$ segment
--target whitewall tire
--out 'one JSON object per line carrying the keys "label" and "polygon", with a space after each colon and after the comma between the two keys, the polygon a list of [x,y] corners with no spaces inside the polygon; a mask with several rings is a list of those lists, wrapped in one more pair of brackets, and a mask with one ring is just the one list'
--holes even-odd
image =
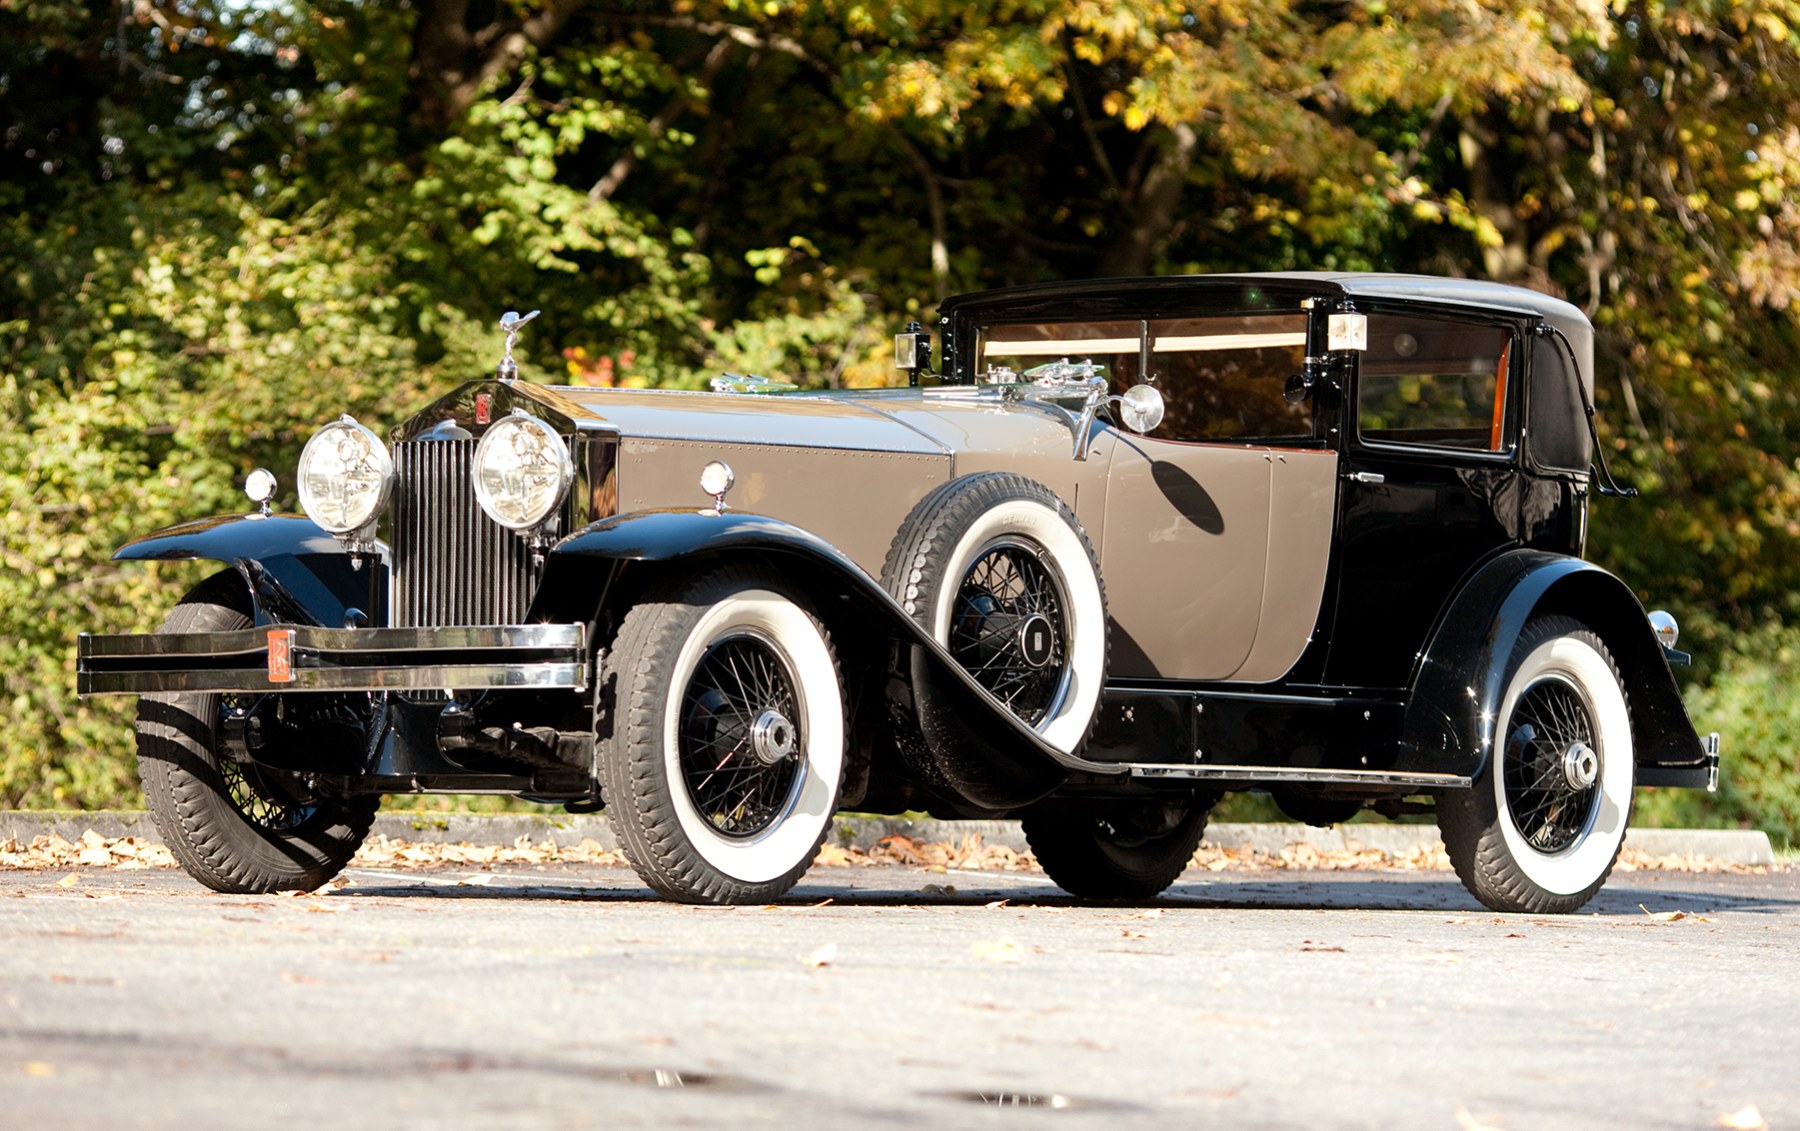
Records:
{"label": "whitewall tire", "polygon": [[1105,594],[1093,548],[1071,510],[1047,487],[1013,473],[975,474],[943,485],[920,502],[898,533],[882,570],[884,588],[991,694],[1054,747],[1066,753],[1079,753],[1092,731],[1107,670],[1109,641]]}
{"label": "whitewall tire", "polygon": [[1503,911],[1570,912],[1585,904],[1607,879],[1622,847],[1632,805],[1635,759],[1629,711],[1619,674],[1602,640],[1570,617],[1544,617],[1529,623],[1514,649],[1489,761],[1469,791],[1439,798],[1439,823],[1451,860],[1468,889],[1487,906]]}
{"label": "whitewall tire", "polygon": [[843,774],[846,735],[844,700],[833,650],[820,623],[770,576],[744,568],[725,568],[650,594],[626,616],[605,664],[612,703],[611,717],[602,724],[601,769],[607,812],[635,869],[647,884],[669,897],[694,902],[763,902],[790,889],[810,866],[831,823]]}

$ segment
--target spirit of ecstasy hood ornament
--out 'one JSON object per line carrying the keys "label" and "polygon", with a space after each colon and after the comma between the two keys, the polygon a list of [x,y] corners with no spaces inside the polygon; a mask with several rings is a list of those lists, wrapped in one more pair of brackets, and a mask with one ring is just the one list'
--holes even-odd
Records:
{"label": "spirit of ecstasy hood ornament", "polygon": [[500,380],[515,380],[519,374],[513,356],[513,349],[518,333],[523,326],[539,315],[540,311],[535,310],[522,316],[515,311],[507,311],[499,321],[499,327],[506,335],[504,355],[497,368],[496,375]]}

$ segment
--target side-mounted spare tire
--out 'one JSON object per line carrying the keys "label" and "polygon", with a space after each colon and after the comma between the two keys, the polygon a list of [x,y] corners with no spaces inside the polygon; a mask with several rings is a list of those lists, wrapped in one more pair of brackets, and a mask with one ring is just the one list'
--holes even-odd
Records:
{"label": "side-mounted spare tire", "polygon": [[[147,804],[162,838],[183,868],[202,884],[221,892],[244,893],[316,889],[339,872],[350,860],[368,833],[380,800],[378,796],[332,796],[308,789],[299,776],[253,764],[240,764],[223,744],[222,720],[232,698],[211,692],[141,696],[137,719],[138,763]],[[236,571],[226,570],[206,580],[184,597],[158,630],[165,633],[222,632],[252,627],[247,589]]]}
{"label": "side-mounted spare tire", "polygon": [[[986,471],[943,484],[920,501],[898,532],[881,571],[887,592],[985,688],[1048,743],[1064,753],[1079,754],[1093,731],[1110,654],[1105,592],[1094,550],[1073,512],[1049,488],[1018,474]],[[922,717],[933,712],[929,688],[915,688]]]}

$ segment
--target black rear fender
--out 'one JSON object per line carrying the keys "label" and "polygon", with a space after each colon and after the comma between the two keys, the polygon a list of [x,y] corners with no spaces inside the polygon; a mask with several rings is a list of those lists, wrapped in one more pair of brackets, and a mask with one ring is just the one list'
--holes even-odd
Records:
{"label": "black rear fender", "polygon": [[1705,786],[1710,756],[1689,719],[1663,649],[1650,628],[1645,611],[1630,588],[1606,570],[1582,560],[1534,550],[1516,550],[1501,555],[1480,568],[1455,596],[1420,659],[1404,724],[1399,769],[1475,776],[1484,768],[1493,744],[1511,653],[1527,623],[1540,616],[1562,614],[1584,623],[1602,639],[1618,667],[1626,690],[1640,781]]}

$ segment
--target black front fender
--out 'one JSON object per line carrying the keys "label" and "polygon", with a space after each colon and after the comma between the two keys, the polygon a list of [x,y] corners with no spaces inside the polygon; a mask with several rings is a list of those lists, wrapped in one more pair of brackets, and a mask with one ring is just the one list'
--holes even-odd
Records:
{"label": "black front fender", "polygon": [[[597,619],[611,606],[627,604],[641,587],[625,582],[625,575],[669,568],[744,562],[767,564],[796,583],[844,651],[892,656],[891,672],[902,686],[887,688],[889,704],[908,726],[954,732],[954,741],[930,742],[931,749],[953,752],[930,756],[929,784],[975,806],[992,810],[1012,809],[1042,798],[1066,780],[1073,769],[1092,770],[1091,765],[1051,747],[982,687],[856,563],[818,535],[776,519],[752,514],[670,510],[634,513],[605,519],[563,539],[550,552],[544,581],[530,615],[535,619]],[[913,714],[910,691],[927,682],[932,694],[922,698],[947,706],[926,719]],[[606,566],[604,586],[595,586],[595,566]]]}
{"label": "black front fender", "polygon": [[354,559],[336,538],[304,516],[251,514],[215,517],[181,524],[129,541],[112,555],[115,560],[212,560],[230,565],[243,575],[253,597],[257,623],[293,623],[337,627],[343,624],[346,611],[354,607],[366,612],[377,625],[385,621],[387,568],[378,557]]}
{"label": "black front fender", "polygon": [[1455,595],[1418,664],[1404,724],[1399,770],[1479,775],[1492,752],[1511,654],[1527,623],[1538,616],[1562,614],[1584,623],[1602,639],[1616,662],[1626,690],[1640,779],[1669,784],[1705,785],[1712,756],[1688,718],[1673,675],[1636,596],[1620,579],[1590,562],[1542,551],[1515,550],[1496,557],[1476,572]]}

